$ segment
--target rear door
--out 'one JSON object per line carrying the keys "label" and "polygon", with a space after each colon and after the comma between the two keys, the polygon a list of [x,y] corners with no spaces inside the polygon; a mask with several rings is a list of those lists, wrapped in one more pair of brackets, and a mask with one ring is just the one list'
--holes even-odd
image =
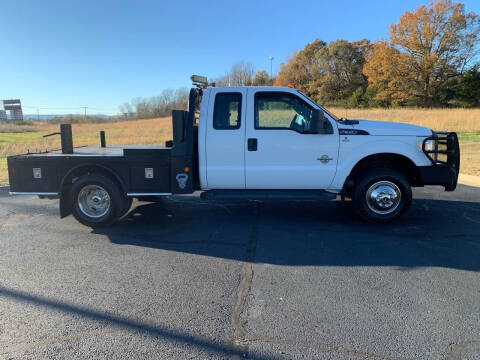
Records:
{"label": "rear door", "polygon": [[211,189],[245,189],[245,125],[246,103],[246,88],[211,88],[212,94],[210,95],[209,108],[213,113],[208,116],[205,145],[206,147],[206,173],[207,187]]}
{"label": "rear door", "polygon": [[337,127],[332,123],[333,134],[311,134],[304,130],[309,128],[311,112],[315,105],[295,90],[290,92],[284,89],[264,91],[260,89],[250,88],[248,92],[248,110],[246,124],[246,189],[327,189],[334,178],[338,156],[339,139]]}

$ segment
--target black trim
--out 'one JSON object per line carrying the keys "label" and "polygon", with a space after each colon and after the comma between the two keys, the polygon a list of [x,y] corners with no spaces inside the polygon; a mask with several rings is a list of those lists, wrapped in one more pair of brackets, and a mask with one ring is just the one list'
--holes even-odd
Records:
{"label": "black trim", "polygon": [[452,191],[456,188],[458,176],[457,172],[454,168],[447,165],[433,165],[429,166],[419,166],[417,167],[420,177],[421,185],[439,185],[444,186],[446,191]]}
{"label": "black trim", "polygon": [[345,129],[339,128],[339,135],[370,135],[367,131],[358,129]]}
{"label": "black trim", "polygon": [[247,141],[247,150],[250,151],[257,151],[258,146],[258,142],[257,138],[249,138]]}
{"label": "black trim", "polygon": [[[428,172],[426,174],[427,181],[435,181],[434,179],[430,180],[430,173],[437,171],[439,177],[448,177],[448,181],[446,180],[439,184],[433,184],[436,185],[444,185],[446,191],[452,191],[456,188],[460,166],[460,151],[458,137],[455,132],[434,132],[432,136],[424,138],[422,145],[422,150],[433,165],[428,168],[437,168],[441,170],[423,170]],[[426,141],[434,141],[434,150],[426,150]],[[442,160],[439,159],[439,155],[443,156]],[[438,179],[436,182],[441,182]]]}
{"label": "black trim", "polygon": [[[320,133],[315,132],[303,131],[303,132],[296,129],[291,128],[279,127],[263,127],[261,128],[255,128],[255,130],[283,130],[296,132],[296,133],[304,135],[317,135]],[[329,133],[326,135],[330,135],[334,133]]]}
{"label": "black trim", "polygon": [[[242,107],[242,93],[238,92],[218,92],[215,96],[213,119],[212,124],[213,122],[213,128],[216,130],[236,130],[240,129],[241,125]],[[217,99],[219,95],[234,95],[239,96],[238,107],[238,121],[236,126],[221,127],[217,127],[215,121],[215,117],[217,110],[218,112],[217,105]]]}
{"label": "black trim", "polygon": [[359,124],[359,120],[355,120],[345,119],[341,118],[340,120],[339,118],[339,122],[343,125],[357,125]]}
{"label": "black trim", "polygon": [[254,130],[287,130],[296,132],[300,134],[315,134],[308,131],[300,131],[300,130],[288,127],[270,127],[260,126],[257,122],[258,110],[257,97],[262,96],[275,96],[279,95],[284,97],[285,95],[298,100],[301,103],[308,107],[311,112],[314,108],[304,100],[300,97],[295,94],[289,92],[279,91],[256,91],[254,98]]}
{"label": "black trim", "polygon": [[200,199],[211,200],[243,200],[247,199],[254,200],[326,200],[332,200],[336,198],[337,194],[331,193],[324,190],[303,190],[281,189],[247,189],[243,190],[217,189],[202,192],[200,195]]}

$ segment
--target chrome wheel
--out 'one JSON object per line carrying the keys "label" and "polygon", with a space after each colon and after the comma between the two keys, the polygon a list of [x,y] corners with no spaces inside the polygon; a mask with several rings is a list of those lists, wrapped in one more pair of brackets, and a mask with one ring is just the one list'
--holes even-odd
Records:
{"label": "chrome wheel", "polygon": [[385,215],[391,213],[397,209],[400,204],[402,195],[399,187],[395,184],[389,181],[378,181],[371,185],[368,189],[366,193],[366,201],[369,208],[371,210],[377,214]]}
{"label": "chrome wheel", "polygon": [[110,208],[111,204],[109,193],[102,187],[98,185],[87,185],[81,189],[78,195],[78,206],[82,213],[87,216],[91,218],[100,218],[107,214]]}

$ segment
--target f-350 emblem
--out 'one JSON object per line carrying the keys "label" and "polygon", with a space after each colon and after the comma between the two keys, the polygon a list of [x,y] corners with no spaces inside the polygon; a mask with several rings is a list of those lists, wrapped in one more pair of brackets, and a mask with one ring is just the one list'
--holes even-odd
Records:
{"label": "f-350 emblem", "polygon": [[323,155],[319,158],[316,159],[318,160],[325,164],[326,162],[327,164],[330,160],[334,160],[327,155]]}

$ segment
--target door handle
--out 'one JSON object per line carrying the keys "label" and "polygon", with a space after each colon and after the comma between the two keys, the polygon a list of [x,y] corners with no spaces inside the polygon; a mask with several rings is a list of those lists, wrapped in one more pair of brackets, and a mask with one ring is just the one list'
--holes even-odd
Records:
{"label": "door handle", "polygon": [[258,142],[256,138],[249,138],[247,141],[247,147],[248,151],[257,151],[258,146]]}

